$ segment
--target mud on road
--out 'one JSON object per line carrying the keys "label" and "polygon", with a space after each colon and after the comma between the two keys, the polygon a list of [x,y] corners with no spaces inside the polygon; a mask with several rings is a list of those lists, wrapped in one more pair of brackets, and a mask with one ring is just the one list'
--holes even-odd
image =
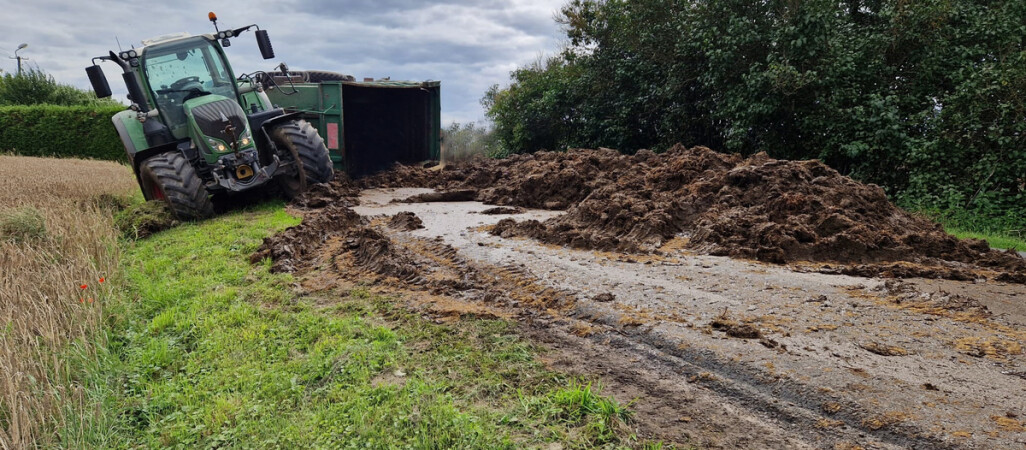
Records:
{"label": "mud on road", "polygon": [[[475,160],[433,171],[405,165],[360,181],[363,187],[428,187],[447,191],[426,195],[437,200],[476,200],[495,205],[564,210],[568,213],[543,221],[513,219],[499,223],[494,232],[505,237],[522,236],[573,248],[640,253],[651,252],[683,233],[690,239],[684,246],[696,252],[778,263],[805,261],[860,264],[858,276],[900,271],[900,275],[964,279],[991,277],[1026,283],[1026,261],[1013,252],[992,251],[983,240],[958,240],[930,220],[906,212],[889,202],[882,188],[854,181],[817,161],[782,161],[760,154],[747,158],[719,153],[703,147],[687,148],[677,146],[660,155],[643,150],[634,155],[624,155],[612,150],[575,150],[564,153],[541,152],[502,160]],[[897,261],[916,263],[899,267],[889,264]],[[424,201],[419,196],[406,201]]]}
{"label": "mud on road", "polygon": [[[366,189],[359,193],[347,182],[331,188],[340,198],[314,202],[325,207],[301,209],[305,223],[268,240],[254,258],[272,257],[276,270],[295,271],[309,291],[363,283],[408,299],[410,306],[448,321],[467,315],[515,319],[524,335],[548,347],[551,367],[601,378],[606,393],[632,405],[641,437],[714,448],[762,448],[1021,447],[1026,441],[1026,306],[1026,285],[995,280],[1020,273],[1008,255],[939,235],[926,240],[945,243],[946,253],[922,250],[912,232],[873,226],[893,234],[912,256],[895,255],[886,249],[833,258],[816,258],[817,250],[762,262],[756,252],[717,257],[719,247],[694,244],[699,227],[676,231],[672,236],[640,241],[631,232],[605,231],[618,241],[644,242],[635,249],[620,246],[553,244],[540,234],[502,232],[504,226],[555,227],[567,222],[593,192],[563,192],[571,201],[557,205],[515,200],[516,192],[482,187],[510,182],[492,179],[488,173],[453,169],[459,175],[402,168],[363,182],[388,185],[415,183],[450,191],[476,189],[475,201],[449,201],[455,197],[427,188]],[[906,227],[918,219],[897,210],[884,217]],[[517,208],[488,214],[495,203]],[[909,278],[938,272],[950,279]],[[930,224],[918,229],[930,235],[936,227]],[[732,236],[745,243],[744,232]]]}

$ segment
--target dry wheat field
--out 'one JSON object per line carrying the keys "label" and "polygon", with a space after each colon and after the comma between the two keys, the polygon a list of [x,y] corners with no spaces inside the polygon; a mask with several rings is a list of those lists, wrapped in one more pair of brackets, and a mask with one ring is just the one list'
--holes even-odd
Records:
{"label": "dry wheat field", "polygon": [[80,365],[96,356],[97,332],[105,299],[113,295],[110,277],[116,277],[119,253],[117,232],[112,221],[111,204],[134,195],[138,190],[130,168],[116,163],[85,160],[0,156],[0,448],[19,448],[48,445],[60,429],[64,434],[73,433],[76,425],[67,423],[70,417],[87,417],[91,406],[83,394]]}

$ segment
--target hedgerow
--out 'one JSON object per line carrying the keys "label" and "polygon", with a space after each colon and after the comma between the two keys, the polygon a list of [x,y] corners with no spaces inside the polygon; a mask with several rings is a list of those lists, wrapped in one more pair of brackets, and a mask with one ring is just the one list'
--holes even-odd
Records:
{"label": "hedgerow", "polygon": [[73,106],[32,105],[30,106],[0,106],[0,151],[26,156],[49,156],[86,158],[123,161],[127,160],[124,149],[111,121],[112,115],[126,108],[122,106],[102,105]]}

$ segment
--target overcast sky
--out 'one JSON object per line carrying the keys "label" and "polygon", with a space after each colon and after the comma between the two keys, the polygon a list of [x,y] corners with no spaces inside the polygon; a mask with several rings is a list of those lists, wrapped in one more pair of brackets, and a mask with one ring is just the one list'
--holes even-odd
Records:
{"label": "overcast sky", "polygon": [[[206,12],[216,11],[222,29],[255,23],[268,30],[276,53],[275,60],[262,61],[251,31],[234,40],[227,52],[238,73],[270,69],[282,61],[294,69],[314,69],[336,71],[362,77],[390,77],[394,80],[442,80],[442,123],[483,120],[483,110],[478,101],[491,84],[508,84],[510,70],[558,50],[561,42],[560,29],[552,17],[565,0],[299,0],[204,2],[189,0],[138,3],[106,0],[0,0],[1,17],[0,55],[12,56],[20,42],[30,44],[18,54],[30,58],[26,63],[51,73],[58,81],[88,88],[84,70],[91,58],[117,49],[115,35],[125,50],[146,38],[183,31],[198,35],[213,31]],[[118,98],[125,102],[117,65],[104,63],[104,69]],[[16,71],[15,60],[2,59],[0,66],[6,73]]]}

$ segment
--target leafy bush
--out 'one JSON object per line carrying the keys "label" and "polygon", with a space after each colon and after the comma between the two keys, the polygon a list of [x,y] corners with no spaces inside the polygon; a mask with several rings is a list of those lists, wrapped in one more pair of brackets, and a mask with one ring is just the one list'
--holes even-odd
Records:
{"label": "leafy bush", "polygon": [[111,99],[99,99],[90,91],[84,91],[69,85],[57,83],[51,75],[37,69],[30,69],[18,74],[6,74],[0,78],[0,106],[49,104],[67,106],[96,105],[116,106],[121,104]]}
{"label": "leafy bush", "polygon": [[0,78],[0,151],[11,151],[18,155],[39,156],[79,157],[112,160],[126,160],[125,154],[110,119],[113,114],[125,109],[124,105],[110,99],[99,99],[91,92],[56,82],[53,77],[40,70],[31,69],[18,74],[6,74]]}
{"label": "leafy bush", "polygon": [[36,105],[37,106],[0,106],[0,151],[10,151],[25,156],[48,156],[88,158],[123,161],[127,159],[123,147],[111,121],[111,117],[126,107],[107,105],[70,106]]}

